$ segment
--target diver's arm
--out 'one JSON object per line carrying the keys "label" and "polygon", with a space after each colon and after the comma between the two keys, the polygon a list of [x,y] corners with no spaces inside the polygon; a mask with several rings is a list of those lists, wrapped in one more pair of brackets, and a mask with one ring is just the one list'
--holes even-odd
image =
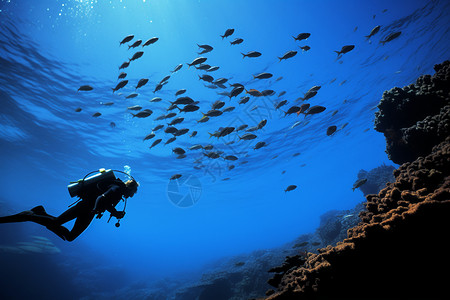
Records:
{"label": "diver's arm", "polygon": [[118,211],[113,207],[119,202],[113,200],[120,196],[119,186],[115,185],[113,185],[103,194],[98,197],[97,198],[93,209],[94,213],[101,213],[107,210],[113,214],[113,215]]}

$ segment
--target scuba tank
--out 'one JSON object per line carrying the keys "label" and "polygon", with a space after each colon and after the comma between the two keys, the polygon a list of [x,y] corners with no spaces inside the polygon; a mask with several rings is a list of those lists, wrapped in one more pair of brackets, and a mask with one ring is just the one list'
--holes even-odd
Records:
{"label": "scuba tank", "polygon": [[[86,195],[93,194],[97,194],[99,190],[99,184],[103,184],[115,182],[116,178],[112,169],[107,169],[102,168],[97,171],[94,171],[87,174],[83,179],[79,179],[78,181],[72,182],[68,185],[68,189],[69,193],[72,198],[77,196],[81,198]],[[98,173],[96,175],[88,176],[94,173]]]}

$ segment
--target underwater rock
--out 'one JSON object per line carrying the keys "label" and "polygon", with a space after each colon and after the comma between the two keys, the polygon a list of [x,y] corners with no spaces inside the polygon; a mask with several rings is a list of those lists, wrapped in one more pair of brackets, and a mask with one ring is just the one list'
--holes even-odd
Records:
{"label": "underwater rock", "polygon": [[411,84],[402,88],[396,87],[383,93],[382,99],[378,105],[379,111],[376,112],[375,129],[380,132],[384,133],[386,139],[387,147],[386,151],[390,159],[395,163],[399,164],[415,160],[417,157],[429,154],[433,146],[443,141],[450,133],[450,61],[446,61],[441,64],[435,65],[434,68],[436,72],[433,76],[429,75],[425,75],[418,78],[415,84]]}
{"label": "underwater rock", "polygon": [[384,188],[388,182],[392,182],[395,180],[393,174],[395,167],[388,165],[383,164],[379,167],[373,169],[369,171],[361,170],[357,174],[358,179],[363,179],[363,178],[367,179],[367,182],[359,188],[363,193],[365,197],[369,194],[377,194],[380,190]]}
{"label": "underwater rock", "polygon": [[[271,292],[267,299],[313,299],[325,297],[360,298],[383,298],[387,296],[394,298],[419,297],[439,297],[447,291],[447,278],[440,273],[450,267],[450,259],[447,252],[450,206],[450,138],[447,133],[443,141],[436,145],[432,143],[442,138],[439,134],[425,140],[428,144],[410,144],[390,156],[399,159],[411,159],[427,150],[429,154],[402,165],[394,171],[395,181],[390,183],[378,193],[367,196],[366,210],[360,213],[361,222],[356,226],[348,230],[348,237],[336,245],[318,249],[319,254],[307,253],[306,261],[293,267],[277,279],[279,283],[275,292]],[[387,120],[377,119],[377,126],[396,129],[417,127],[417,120],[428,119],[417,107],[410,107],[411,103],[406,101],[395,104],[399,107],[408,107],[413,119],[409,120],[404,108],[397,111],[398,119],[392,110],[386,110],[390,116]],[[441,84],[443,79],[448,80],[449,61],[435,67],[437,73],[434,77],[435,86],[426,89],[427,101],[439,102],[441,97],[434,97],[431,90],[441,95],[444,88]],[[448,125],[442,123],[443,117],[438,117],[434,133],[448,130]],[[434,118],[441,108],[423,108]],[[424,76],[418,79],[418,84],[425,81],[432,82],[431,77]],[[442,69],[448,70],[443,76]],[[399,89],[397,93],[405,93]]]}

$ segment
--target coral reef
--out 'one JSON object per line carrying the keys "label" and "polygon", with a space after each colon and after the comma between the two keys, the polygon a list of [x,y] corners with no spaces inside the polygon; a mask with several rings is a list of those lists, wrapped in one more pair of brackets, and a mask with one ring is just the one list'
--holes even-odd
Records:
{"label": "coral reef", "polygon": [[[447,252],[450,206],[450,146],[448,110],[449,67],[450,63],[446,60],[443,64],[435,66],[436,76],[420,76],[416,84],[402,89],[395,89],[384,93],[376,123],[377,129],[386,133],[389,155],[396,162],[413,161],[404,163],[394,172],[395,182],[389,184],[377,194],[367,196],[366,210],[360,213],[361,223],[348,230],[348,237],[336,245],[318,249],[318,254],[308,252],[304,259],[289,265],[289,270],[276,276],[269,282],[276,283],[277,291],[269,290],[266,294],[270,300],[281,299],[349,298],[397,298],[416,297],[437,298],[446,293],[447,276],[441,272],[450,268],[450,259]],[[419,143],[420,136],[428,136]],[[388,137],[389,130],[395,133]]]}
{"label": "coral reef", "polygon": [[402,88],[396,87],[383,93],[382,99],[378,105],[379,111],[376,112],[375,129],[385,134],[387,146],[386,151],[390,159],[395,163],[400,164],[412,161],[421,156],[427,155],[431,150],[433,146],[443,141],[450,133],[450,60],[443,63],[434,66],[436,72],[433,76],[425,75],[418,78],[415,84],[411,84]]}
{"label": "coral reef", "polygon": [[359,188],[363,193],[365,197],[369,194],[375,194],[385,187],[388,182],[393,182],[394,180],[393,172],[395,169],[395,167],[383,164],[379,167],[373,169],[369,171],[361,170],[358,172],[357,179],[367,179],[367,182]]}

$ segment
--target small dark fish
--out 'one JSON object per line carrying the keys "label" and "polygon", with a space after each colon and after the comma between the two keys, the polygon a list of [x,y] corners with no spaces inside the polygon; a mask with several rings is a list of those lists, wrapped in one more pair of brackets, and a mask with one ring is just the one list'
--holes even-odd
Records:
{"label": "small dark fish", "polygon": [[101,116],[101,113],[99,112],[97,112],[92,115],[93,117],[97,117]]}
{"label": "small dark fish", "polygon": [[209,119],[209,117],[204,115],[200,120],[197,120],[198,123],[204,123],[208,121]]}
{"label": "small dark fish", "polygon": [[296,36],[298,37],[295,37],[293,36],[294,39],[298,41],[309,38],[311,34],[309,33],[301,33]]}
{"label": "small dark fish", "polygon": [[221,108],[225,105],[225,102],[218,100],[213,103],[211,108],[213,109],[211,110],[217,110]]}
{"label": "small dark fish", "polygon": [[353,191],[358,188],[365,184],[367,181],[367,179],[360,179],[358,180],[357,180],[354,184],[352,188]]}
{"label": "small dark fish", "polygon": [[144,137],[143,141],[145,141],[153,138],[154,136],[155,138],[155,133],[153,132],[149,134],[145,137]]}
{"label": "small dark fish", "polygon": [[255,75],[253,75],[254,79],[267,79],[272,77],[273,75],[273,74],[265,72]]}
{"label": "small dark fish", "polygon": [[296,189],[298,187],[295,185],[290,185],[286,188],[285,192],[291,191]]}
{"label": "small dark fish", "polygon": [[136,41],[130,46],[128,46],[128,50],[131,48],[135,48],[139,46],[142,42],[142,40],[138,40]]}
{"label": "small dark fish", "polygon": [[262,91],[261,92],[262,96],[271,96],[275,94],[275,91],[273,90],[264,90]]}
{"label": "small dark fish", "polygon": [[136,93],[132,93],[130,94],[124,98],[129,99],[134,98],[138,96],[140,94]]}
{"label": "small dark fish", "polygon": [[310,115],[319,113],[323,112],[326,108],[322,106],[321,106],[318,105],[310,107],[305,113],[305,118],[306,116],[306,115]]}
{"label": "small dark fish", "polygon": [[137,86],[134,88],[137,89],[143,86],[148,83],[149,79],[143,78],[142,80],[141,78],[138,82]]}
{"label": "small dark fish", "polygon": [[267,120],[266,119],[262,119],[264,120],[260,121],[258,125],[257,124],[258,129],[262,129],[267,123]]}
{"label": "small dark fish", "polygon": [[234,33],[234,29],[227,29],[224,34],[225,35],[221,35],[222,39],[232,35]]}
{"label": "small dark fish", "polygon": [[77,108],[76,107],[75,112],[81,112],[83,110],[81,108]]}
{"label": "small dark fish", "polygon": [[222,129],[217,137],[220,138],[218,137],[223,137],[232,133],[235,129],[235,127],[226,127]]}
{"label": "small dark fish", "polygon": [[154,38],[151,38],[145,42],[142,46],[142,47],[150,45],[154,43],[160,39],[156,37],[152,37]]}
{"label": "small dark fish", "polygon": [[220,78],[218,79],[217,79],[213,82],[212,83],[216,85],[221,85],[227,82],[229,80],[225,78]]}
{"label": "small dark fish", "polygon": [[232,92],[231,90],[229,97],[230,99],[230,101],[232,97],[236,97],[237,96],[243,92],[244,88],[243,86],[238,86],[234,88],[233,88]]}
{"label": "small dark fish", "polygon": [[130,63],[128,60],[128,62],[124,62],[119,68],[119,70],[122,69],[124,69],[128,67]]}
{"label": "small dark fish", "polygon": [[180,105],[184,105],[193,104],[194,100],[191,98],[187,96],[182,96],[184,97],[180,97],[175,100],[172,104]]}
{"label": "small dark fish", "polygon": [[301,49],[305,52],[310,50],[311,48],[312,47],[306,45],[304,46],[299,46],[300,48]]}
{"label": "small dark fish", "polygon": [[162,101],[162,98],[158,97],[155,97],[151,99],[150,102],[155,103],[153,102],[158,102]]}
{"label": "small dark fish", "polygon": [[292,114],[293,113],[297,113],[300,109],[301,108],[297,106],[293,106],[289,108],[288,111],[285,112],[285,116],[288,115]]}
{"label": "small dark fish", "polygon": [[165,143],[164,145],[170,144],[171,143],[175,141],[176,139],[175,135],[174,137],[169,138]]}
{"label": "small dark fish", "polygon": [[131,59],[129,59],[129,61],[133,61],[143,56],[144,52],[143,51],[139,51],[137,52],[133,55]]}
{"label": "small dark fish", "polygon": [[329,136],[335,133],[337,129],[337,126],[333,125],[334,126],[329,126],[327,129],[326,134]]}
{"label": "small dark fish", "polygon": [[231,107],[227,107],[222,110],[223,113],[228,112],[230,112],[234,110],[236,108],[233,106],[229,106]]}
{"label": "small dark fish", "polygon": [[248,96],[243,96],[239,102],[239,104],[243,104],[247,103],[250,99],[250,97]]}
{"label": "small dark fish", "polygon": [[367,40],[371,38],[374,35],[379,32],[379,31],[381,27],[382,26],[377,25],[379,26],[374,27],[368,36],[365,36]]}
{"label": "small dark fish", "polygon": [[266,146],[268,145],[263,141],[262,142],[258,142],[253,149],[256,150]]}
{"label": "small dark fish", "polygon": [[190,66],[194,66],[202,63],[206,61],[208,59],[205,57],[199,57],[195,59],[189,64],[188,62],[187,64],[190,68]]}
{"label": "small dark fish", "polygon": [[304,103],[306,104],[302,104],[300,107],[300,109],[297,113],[298,116],[301,113],[306,113],[304,112],[310,108],[310,104],[308,103]]}
{"label": "small dark fish", "polygon": [[236,267],[240,267],[244,265],[246,263],[244,262],[236,262],[235,265]]}
{"label": "small dark fish", "polygon": [[205,116],[212,117],[214,117],[222,115],[223,112],[219,110],[211,110],[209,111],[205,114],[201,113]]}
{"label": "small dark fish", "polygon": [[163,86],[164,85],[160,83],[158,84],[157,84],[154,91],[152,92],[154,93],[160,90],[161,90],[161,89]]}
{"label": "small dark fish", "polygon": [[204,71],[208,70],[211,66],[208,64],[199,64],[199,65],[194,67],[199,70],[204,70]]}
{"label": "small dark fish", "polygon": [[178,130],[178,129],[172,126],[168,127],[163,131],[166,133],[171,134],[175,134]]}
{"label": "small dark fish", "polygon": [[169,125],[169,126],[178,124],[184,121],[184,118],[182,117],[176,117],[178,118],[174,118],[170,123],[166,124]]}
{"label": "small dark fish", "polygon": [[210,83],[214,81],[214,78],[212,76],[205,74],[201,76],[199,75],[198,74],[199,80],[202,80]]}
{"label": "small dark fish", "polygon": [[146,109],[142,111],[137,113],[138,114],[133,114],[132,113],[133,117],[144,118],[148,117],[153,113],[150,109]]}
{"label": "small dark fish", "polygon": [[313,90],[312,92],[311,90],[307,92],[301,100],[303,100],[304,101],[309,99],[313,97],[317,94],[317,91]]}
{"label": "small dark fish", "polygon": [[228,155],[223,158],[226,160],[234,161],[238,160],[238,157],[237,157],[233,155]]}
{"label": "small dark fish", "polygon": [[197,135],[197,131],[193,131],[190,136],[191,137],[195,137]]}
{"label": "small dark fish", "polygon": [[355,48],[355,46],[353,45],[345,45],[345,47],[344,45],[340,51],[333,51],[336,52],[338,56],[341,56],[339,55],[347,53],[349,52]]}
{"label": "small dark fish", "polygon": [[313,86],[313,87],[308,90],[310,91],[316,91],[320,90],[321,86]]}
{"label": "small dark fish", "polygon": [[210,151],[212,152],[205,153],[203,154],[209,158],[216,159],[220,157],[220,154],[218,152]]}
{"label": "small dark fish", "polygon": [[93,90],[93,87],[89,85],[84,85],[80,86],[78,90],[77,89],[77,93],[79,91],[89,91]]}
{"label": "small dark fish", "polygon": [[393,40],[397,38],[401,35],[401,31],[393,33],[392,33],[387,36],[383,41],[379,41],[384,45],[384,44]]}
{"label": "small dark fish", "polygon": [[176,66],[173,71],[170,72],[173,73],[174,73],[178,71],[182,68],[183,64],[180,64]]}
{"label": "small dark fish", "polygon": [[286,94],[286,91],[281,91],[278,95],[277,97],[280,97]]}
{"label": "small dark fish", "polygon": [[285,53],[282,57],[277,57],[279,58],[279,62],[281,62],[281,60],[291,58],[297,54],[297,51],[289,51]]}
{"label": "small dark fish", "polygon": [[244,40],[241,38],[237,38],[230,42],[231,45],[236,45],[241,44]]}
{"label": "small dark fish", "polygon": [[169,75],[165,76],[160,82],[160,84],[162,84],[169,80],[171,76]]}
{"label": "small dark fish", "polygon": [[243,58],[248,57],[249,57],[253,58],[258,57],[262,55],[260,52],[255,51],[251,51],[245,54],[243,53],[241,53],[243,56]]}
{"label": "small dark fish", "polygon": [[246,94],[247,93],[253,96],[258,97],[263,96],[261,92],[255,89],[249,89],[251,90],[246,90]]}
{"label": "small dark fish", "polygon": [[239,140],[248,140],[255,139],[257,136],[255,134],[249,133],[247,133],[239,137]]}
{"label": "small dark fish", "polygon": [[119,46],[130,41],[134,38],[134,35],[130,35],[126,36],[120,43]]}
{"label": "small dark fish", "polygon": [[121,81],[117,84],[115,88],[111,89],[113,90],[113,93],[118,90],[122,88],[127,85],[128,81],[129,80],[125,80]]}
{"label": "small dark fish", "polygon": [[118,77],[118,79],[124,79],[127,75],[127,73],[123,72],[121,72]]}
{"label": "small dark fish", "polygon": [[281,101],[276,105],[275,109],[277,109],[287,104],[287,100],[283,100]]}
{"label": "small dark fish", "polygon": [[175,96],[178,96],[185,93],[186,91],[186,89],[182,89],[178,90],[175,94]]}
{"label": "small dark fish", "polygon": [[240,125],[236,130],[237,131],[243,130],[247,128],[249,126],[246,124],[242,124],[244,125]]}
{"label": "small dark fish", "polygon": [[167,118],[171,118],[177,115],[176,114],[176,113],[173,112],[168,114],[164,117],[167,119]]}
{"label": "small dark fish", "polygon": [[197,111],[199,108],[200,107],[193,104],[190,104],[186,105],[183,109],[177,108],[181,111],[179,112],[190,112]]}
{"label": "small dark fish", "polygon": [[163,139],[159,139],[155,140],[149,148],[151,149],[153,147],[159,144],[162,140]]}
{"label": "small dark fish", "polygon": [[151,130],[155,132],[156,131],[163,128],[165,126],[162,124],[160,124],[156,126]]}
{"label": "small dark fish", "polygon": [[174,175],[169,179],[171,180],[175,180],[180,178],[181,177],[183,176],[180,174],[176,174]]}
{"label": "small dark fish", "polygon": [[142,108],[142,107],[138,105],[133,106],[127,107],[127,110],[131,110],[135,111],[143,109]]}
{"label": "small dark fish", "polygon": [[304,242],[295,244],[293,247],[294,248],[298,248],[303,247],[307,245],[308,245],[308,241],[306,241]]}
{"label": "small dark fish", "polygon": [[199,48],[200,48],[204,49],[202,51],[198,53],[199,55],[207,53],[212,51],[213,49],[213,47],[209,45],[199,45],[197,44]]}
{"label": "small dark fish", "polygon": [[111,128],[115,128],[116,126],[117,125],[113,122],[110,122],[110,126]]}
{"label": "small dark fish", "polygon": [[210,72],[215,71],[219,69],[219,67],[217,66],[213,66],[211,67],[205,71]]}

